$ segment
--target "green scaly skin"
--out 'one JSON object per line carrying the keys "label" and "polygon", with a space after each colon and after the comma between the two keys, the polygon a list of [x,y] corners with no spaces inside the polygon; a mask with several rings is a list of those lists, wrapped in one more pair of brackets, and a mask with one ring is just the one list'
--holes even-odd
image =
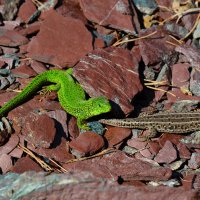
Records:
{"label": "green scaly skin", "polygon": [[8,112],[24,102],[28,98],[35,94],[40,88],[48,83],[55,83],[52,85],[46,86],[45,91],[57,91],[58,95],[58,99],[61,105],[66,112],[76,117],[79,128],[89,130],[89,128],[85,122],[88,118],[104,113],[109,112],[111,109],[109,102],[106,98],[102,96],[94,98],[91,98],[87,100],[85,98],[85,93],[80,84],[73,79],[72,74],[72,70],[71,68],[65,71],[59,70],[52,70],[46,71],[38,75],[24,88],[22,92],[8,102],[3,105],[0,109],[0,117],[5,116]]}

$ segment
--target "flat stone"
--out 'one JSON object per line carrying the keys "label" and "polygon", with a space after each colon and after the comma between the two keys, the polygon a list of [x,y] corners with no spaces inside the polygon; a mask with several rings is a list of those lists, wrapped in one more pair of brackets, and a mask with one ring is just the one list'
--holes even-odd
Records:
{"label": "flat stone", "polygon": [[199,190],[200,186],[200,177],[199,173],[195,175],[193,176],[195,176],[193,180],[192,179],[193,187],[194,189]]}
{"label": "flat stone", "polygon": [[189,69],[190,65],[186,63],[177,63],[179,64],[175,64],[171,67],[172,71],[172,85],[176,87],[183,87],[188,88],[189,86],[189,82],[190,76]]}
{"label": "flat stone", "polygon": [[12,167],[12,160],[10,155],[5,154],[1,154],[0,157],[0,167],[2,171],[3,175],[4,174],[9,171],[10,171],[10,170]]}
{"label": "flat stone", "polygon": [[124,140],[131,135],[131,131],[130,129],[115,127],[108,127],[107,131],[105,132],[104,136],[106,139],[108,143],[108,147],[112,147],[116,145],[121,143]]}
{"label": "flat stone", "polygon": [[180,142],[177,146],[177,147],[179,154],[180,158],[186,159],[190,159],[191,153],[185,144],[184,144]]}
{"label": "flat stone", "polygon": [[53,111],[50,111],[46,114],[50,117],[56,120],[55,127],[56,125],[57,132],[59,132],[59,134],[63,134],[66,137],[68,137],[68,128],[67,123],[66,123],[68,119],[67,117],[67,113],[63,110],[57,110]]}
{"label": "flat stone", "polygon": [[198,169],[200,166],[200,153],[192,153],[191,158],[188,162],[188,166],[192,169]]}
{"label": "flat stone", "polygon": [[171,42],[169,41],[173,42],[173,41],[169,36],[169,32],[166,31],[162,28],[158,29],[154,27],[150,28],[145,30],[143,30],[139,33],[139,37],[140,37],[153,33],[154,31],[158,31],[153,35],[151,36],[146,39],[143,39],[138,41],[141,54],[142,57],[145,64],[146,65],[154,65],[162,61],[164,55],[167,56],[172,55],[174,50],[175,49],[173,45],[167,44],[166,41]]}
{"label": "flat stone", "polygon": [[79,161],[75,163],[70,163],[62,166],[67,170],[75,172],[88,171],[95,175],[96,177],[107,178],[112,179],[110,180],[116,179],[117,181],[118,177],[120,177],[125,181],[137,180],[141,180],[145,181],[150,180],[167,180],[171,177],[172,171],[168,168],[160,167],[156,167],[148,163],[126,155],[125,153],[118,151],[117,151],[102,157],[99,157],[88,160],[84,160],[80,162]]}
{"label": "flat stone", "polygon": [[80,61],[73,69],[73,75],[79,82],[83,88],[91,97],[95,97],[103,95],[105,96],[119,106],[125,114],[129,113],[133,110],[133,106],[131,102],[134,96],[143,89],[142,85],[140,82],[139,74],[138,72],[139,62],[141,58],[139,52],[133,56],[127,49],[112,47],[103,49],[97,49],[88,54],[88,56],[84,57]]}
{"label": "flat stone", "polygon": [[32,38],[31,42],[29,43],[27,56],[42,62],[60,66],[67,66],[65,65],[73,66],[81,57],[85,55],[92,50],[92,37],[90,33],[86,28],[82,22],[82,21],[75,19],[71,17],[64,17],[52,10],[46,17],[42,24],[39,32],[36,37]]}
{"label": "flat stone", "polygon": [[71,149],[72,154],[76,156],[77,157],[81,157],[87,155],[91,155],[97,152],[104,147],[104,139],[99,135],[93,132],[85,132],[81,134],[75,139],[73,139],[70,143],[69,141],[69,145],[72,150]]}
{"label": "flat stone", "polygon": [[23,173],[27,171],[32,171],[39,172],[44,170],[35,162],[37,161],[33,161],[31,158],[27,157],[23,157],[23,158],[18,159],[14,166],[12,167],[11,172],[18,173]]}
{"label": "flat stone", "polygon": [[164,134],[160,137],[158,143],[159,141],[160,146],[163,147],[167,141],[171,141],[173,144],[177,145],[179,144],[181,139],[185,136],[177,134],[170,134],[170,133],[168,134],[166,133]]}
{"label": "flat stone", "polygon": [[154,159],[156,162],[161,163],[166,163],[168,164],[176,160],[177,158],[177,152],[173,145],[170,141],[166,141],[163,147],[158,153]]}
{"label": "flat stone", "polygon": [[18,16],[22,21],[23,22],[27,23],[32,15],[37,11],[37,10],[33,2],[29,0],[25,0],[25,1],[20,7],[18,12]]}
{"label": "flat stone", "polygon": [[95,0],[79,0],[81,8],[82,8],[83,12],[87,19],[94,22],[100,24],[98,25],[108,26],[113,28],[122,30],[126,32],[130,32],[132,33],[136,31],[132,23],[132,16],[131,12],[133,12],[130,7],[130,6],[127,1],[123,0],[111,0],[103,2],[99,2]]}
{"label": "flat stone", "polygon": [[19,142],[19,138],[17,134],[12,134],[7,143],[0,147],[0,155],[4,154],[8,154],[14,149],[15,149]]}
{"label": "flat stone", "polygon": [[147,147],[148,142],[145,142],[143,141],[139,138],[134,138],[127,141],[128,146],[135,148],[139,150],[143,149]]}
{"label": "flat stone", "polygon": [[148,142],[147,148],[148,146],[150,151],[154,156],[158,154],[158,153],[161,148],[158,142],[157,142],[152,141]]}
{"label": "flat stone", "polygon": [[30,35],[35,34],[40,31],[40,27],[42,23],[43,22],[35,22],[32,24],[25,25],[27,26],[23,29],[19,30],[20,31],[18,32],[24,36],[26,36]]}
{"label": "flat stone", "polygon": [[76,118],[72,116],[69,121],[68,126],[70,138],[73,139],[77,138],[79,135],[79,129],[77,125],[77,119]]}
{"label": "flat stone", "polygon": [[[125,184],[120,184],[111,180],[104,179],[93,176],[90,172],[84,171],[77,173],[54,173],[48,174],[45,172],[36,172],[30,171],[22,174],[10,173],[6,175],[1,177],[0,186],[2,199],[19,199],[23,200],[34,199],[61,199],[62,197],[65,199],[72,199],[73,196],[77,199],[87,200],[96,199],[106,200],[109,199],[117,200],[121,199],[126,200],[139,199],[143,200],[146,199],[160,199],[164,200],[173,199],[181,200],[182,199],[186,200],[199,199],[199,190],[186,190],[183,188],[176,188],[164,186],[160,186],[154,187],[150,186],[146,186],[140,181],[129,181]],[[135,183],[137,182],[137,186]]]}
{"label": "flat stone", "polygon": [[200,97],[200,91],[199,86],[200,88],[200,82],[199,80],[200,76],[200,72],[198,70],[194,69],[193,69],[191,73],[190,83],[189,87],[190,85],[190,91],[195,95],[199,97]]}
{"label": "flat stone", "polygon": [[50,149],[42,148],[34,148],[33,145],[28,144],[30,145],[28,147],[34,152],[47,158],[50,158],[60,163],[65,163],[70,160],[75,158],[70,152],[69,148],[68,143],[65,138],[64,138],[60,136],[58,137],[57,135],[56,140],[52,145]]}
{"label": "flat stone", "polygon": [[46,66],[42,63],[34,60],[31,61],[31,66],[36,73],[37,71],[37,74],[39,74],[47,70]]}
{"label": "flat stone", "polygon": [[37,74],[30,66],[26,65],[20,65],[20,66],[11,70],[14,75],[15,73],[16,78],[17,76],[20,77],[25,77],[27,78],[36,76]]}
{"label": "flat stone", "polygon": [[12,30],[8,30],[4,28],[0,27],[0,45],[5,46],[13,47],[22,45],[27,43],[30,41],[25,37],[21,35],[21,34],[16,31]]}
{"label": "flat stone", "polygon": [[[38,147],[40,147],[49,148],[51,144],[52,144],[56,134],[55,121],[51,118],[45,114],[39,115],[33,114],[31,114],[25,118],[25,128],[27,131],[25,137],[26,140]],[[25,131],[24,132],[25,134]]]}
{"label": "flat stone", "polygon": [[199,67],[200,65],[200,49],[194,47],[191,45],[184,44],[176,46],[175,50],[178,52],[183,54],[186,58],[189,63],[190,61],[190,64],[194,67]]}
{"label": "flat stone", "polygon": [[184,188],[186,190],[190,190],[194,188],[193,185],[196,175],[194,174],[189,174],[185,176],[182,178],[183,189]]}

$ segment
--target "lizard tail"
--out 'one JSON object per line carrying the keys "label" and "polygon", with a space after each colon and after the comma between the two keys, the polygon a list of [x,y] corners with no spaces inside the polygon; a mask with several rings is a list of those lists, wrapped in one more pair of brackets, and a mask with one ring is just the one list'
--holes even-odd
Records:
{"label": "lizard tail", "polygon": [[0,117],[1,117],[5,116],[8,112],[24,102],[30,97],[36,93],[34,92],[36,92],[47,82],[46,77],[48,71],[46,72],[44,72],[35,77],[23,90],[23,91],[16,96],[12,99],[3,105],[0,109]]}

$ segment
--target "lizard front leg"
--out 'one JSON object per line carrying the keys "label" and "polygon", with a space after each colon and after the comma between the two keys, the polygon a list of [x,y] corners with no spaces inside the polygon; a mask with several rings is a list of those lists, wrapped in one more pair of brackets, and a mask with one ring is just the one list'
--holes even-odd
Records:
{"label": "lizard front leg", "polygon": [[86,130],[90,130],[89,126],[88,126],[84,120],[84,119],[78,117],[77,120],[77,124],[80,129]]}

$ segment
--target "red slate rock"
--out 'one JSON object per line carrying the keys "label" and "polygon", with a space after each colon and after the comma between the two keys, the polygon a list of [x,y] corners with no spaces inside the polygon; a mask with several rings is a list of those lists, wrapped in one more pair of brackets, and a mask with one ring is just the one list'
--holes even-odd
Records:
{"label": "red slate rock", "polygon": [[29,42],[28,52],[27,56],[39,61],[51,64],[60,66],[64,66],[68,65],[71,66],[77,62],[81,57],[85,55],[92,50],[92,37],[90,33],[81,21],[70,17],[64,17],[52,10],[46,17],[41,26],[40,31],[34,39],[33,37],[30,43]]}
{"label": "red slate rock", "polygon": [[138,150],[146,148],[148,143],[143,141],[143,139],[139,138],[134,138],[127,141],[128,146],[138,149]]}
{"label": "red slate rock", "polygon": [[46,66],[42,63],[34,60],[31,61],[31,66],[36,73],[37,71],[37,74],[39,74],[47,70]]}
{"label": "red slate rock", "polygon": [[64,163],[70,160],[75,158],[69,151],[69,147],[67,141],[62,137],[59,142],[59,144],[52,144],[52,145],[51,149],[39,148],[34,148],[33,145],[29,145],[28,148],[40,155],[41,155],[47,158],[50,158],[60,163]]}
{"label": "red slate rock", "polygon": [[191,153],[185,144],[184,144],[180,142],[177,146],[177,147],[179,154],[180,158],[186,159],[190,159]]}
{"label": "red slate rock", "polygon": [[33,34],[37,34],[35,33],[39,32],[41,24],[41,22],[34,22],[33,24],[25,25],[27,26],[23,29],[19,30],[19,33],[23,35],[24,36],[32,35]]}
{"label": "red slate rock", "polygon": [[154,160],[159,163],[166,163],[168,164],[176,160],[177,158],[177,152],[173,145],[170,141],[166,141],[163,147],[158,153],[155,157]]}
{"label": "red slate rock", "polygon": [[83,12],[87,19],[94,22],[104,26],[109,26],[113,28],[122,30],[126,32],[132,32],[132,33],[136,31],[132,23],[132,18],[131,13],[133,12],[130,7],[130,6],[127,1],[123,0],[112,0],[106,1],[103,3],[99,1],[93,0],[79,0],[81,8],[82,8]]}
{"label": "red slate rock", "polygon": [[[17,158],[21,158],[24,152],[23,150],[19,148],[16,148],[10,152],[9,155],[12,157]],[[18,143],[22,146],[26,146],[25,145],[24,142],[25,144],[24,136],[23,136],[20,134],[18,134],[18,135],[20,142]]]}
{"label": "red slate rock", "polygon": [[154,155],[154,156],[158,154],[158,153],[161,148],[158,142],[150,141],[149,140],[147,147],[149,147],[150,152]]}
{"label": "red slate rock", "polygon": [[200,101],[200,97],[198,97],[190,95],[185,94],[181,91],[179,90],[175,90],[177,91],[170,91],[171,93],[175,95],[175,96],[170,95],[172,94],[167,93],[167,98],[170,103],[174,103],[178,101],[177,100],[181,101],[182,100],[195,100]]}
{"label": "red slate rock", "polygon": [[60,123],[55,127],[60,130],[56,131],[60,134],[64,131],[65,136],[68,137],[68,129],[66,121],[67,123],[67,113],[63,110],[56,110],[54,111],[50,111],[46,114],[50,117],[54,119],[58,122]]}
{"label": "red slate rock", "polygon": [[76,118],[72,116],[69,121],[68,126],[69,131],[70,139],[74,139],[78,137],[79,133],[79,129],[77,125],[77,119]]}
{"label": "red slate rock", "polygon": [[19,33],[13,30],[8,30],[4,28],[0,28],[0,45],[12,47],[19,46],[23,44],[24,44],[28,43],[28,39],[27,38],[23,36]]}
{"label": "red slate rock", "polygon": [[140,151],[136,153],[135,157],[139,159],[140,158],[145,157],[151,159],[152,159],[154,155],[149,151],[148,147],[148,143],[143,141],[145,139],[141,138],[134,138],[127,141],[128,146],[132,147]]}
{"label": "red slate rock", "polygon": [[104,136],[106,139],[108,143],[108,147],[112,147],[120,143],[125,139],[131,135],[131,131],[130,129],[115,127],[108,127],[107,131],[105,132]]}
{"label": "red slate rock", "polygon": [[83,14],[83,12],[80,6],[79,1],[80,0],[66,0],[62,2],[62,6],[57,7],[56,10],[58,13],[65,17],[68,16],[73,17],[73,18],[81,20],[85,25],[87,23],[87,19],[86,18]]}
{"label": "red slate rock", "polygon": [[15,76],[23,77],[27,78],[32,77],[37,75],[37,74],[30,66],[26,65],[20,65],[20,66],[11,70],[14,75],[15,73]]}
{"label": "red slate rock", "polygon": [[52,143],[54,139],[56,134],[55,121],[51,118],[45,114],[39,115],[33,114],[31,114],[25,118],[25,124],[27,131],[25,136],[25,140],[26,140],[38,147],[49,148]]}
{"label": "red slate rock", "polygon": [[27,171],[32,171],[39,172],[44,170],[38,165],[36,161],[32,160],[31,158],[27,156],[28,157],[25,157],[18,159],[14,166],[12,167],[11,172],[18,173],[23,173]]}
{"label": "red slate rock", "polygon": [[[160,199],[165,200],[194,200],[199,199],[199,190],[191,190],[187,191],[182,188],[177,188],[162,186],[154,187],[150,186],[146,186],[142,187],[141,183],[136,185],[122,185],[117,183],[112,180],[99,179],[93,176],[89,172],[85,172],[73,174],[69,173],[66,175],[65,173],[61,174],[53,174],[47,175],[47,173],[26,172],[18,176],[14,176],[8,177],[11,183],[16,182],[23,186],[30,185],[37,188],[32,191],[27,193],[27,194],[20,197],[20,200],[41,199],[73,199],[92,200],[97,199],[106,200],[110,199],[115,200],[145,200],[149,199],[154,200]],[[14,195],[19,193],[19,189],[14,186],[12,186],[6,191],[9,197],[14,194]],[[2,184],[4,189],[7,187],[6,183]],[[42,185],[42,187],[37,187],[38,185]]]}
{"label": "red slate rock", "polygon": [[127,181],[136,180],[141,180],[145,181],[150,180],[167,180],[171,177],[172,173],[172,171],[168,168],[160,167],[156,167],[146,162],[136,159],[132,157],[128,157],[125,153],[118,151],[113,153],[112,153],[102,157],[99,157],[88,160],[80,161],[73,163],[63,165],[64,168],[70,171],[76,172],[87,171],[91,172],[91,173],[97,177],[113,179],[117,179],[120,176],[123,180]]}
{"label": "red slate rock", "polygon": [[179,64],[175,64],[171,67],[172,71],[172,85],[178,87],[183,87],[188,88],[189,84],[190,74],[188,70],[191,65],[190,65],[186,63],[177,63]]}
{"label": "red slate rock", "polygon": [[19,50],[17,48],[11,47],[2,47],[4,46],[1,47],[3,51],[3,54],[14,54]]}
{"label": "red slate rock", "polygon": [[0,155],[7,154],[8,154],[14,149],[15,149],[19,142],[19,138],[17,134],[12,134],[7,143],[2,146],[0,146]]}
{"label": "red slate rock", "polygon": [[26,43],[25,45],[21,45],[19,48],[19,53],[22,55],[26,54],[27,52],[28,45]]}
{"label": "red slate rock", "polygon": [[193,188],[199,191],[200,185],[200,174],[199,173],[197,174],[196,175],[193,180]]}
{"label": "red slate rock", "polygon": [[173,42],[172,38],[170,38],[169,33],[162,28],[158,29],[154,27],[144,30],[142,30],[139,34],[140,37],[153,33],[155,31],[157,31],[158,32],[151,36],[146,39],[143,39],[138,41],[141,54],[142,57],[145,64],[146,65],[153,65],[158,63],[162,61],[164,55],[170,55],[173,53],[174,47],[174,46],[167,43],[166,42],[166,41],[171,42],[169,41]]}
{"label": "red slate rock", "polygon": [[36,8],[32,1],[28,0],[24,0],[26,1],[20,6],[18,13],[18,16],[22,21],[23,22],[27,23],[32,15],[38,10]]}
{"label": "red slate rock", "polygon": [[70,148],[72,149],[71,152],[77,157],[82,157],[86,155],[91,155],[97,152],[104,147],[104,139],[99,135],[93,132],[85,132],[81,134],[75,139],[74,139],[70,142],[69,143]]}
{"label": "red slate rock", "polygon": [[4,174],[10,170],[12,166],[12,160],[10,155],[5,154],[1,154],[0,157],[0,167],[2,171],[3,175]]}
{"label": "red slate rock", "polygon": [[178,52],[184,54],[184,55],[190,64],[194,67],[199,67],[200,59],[200,50],[197,48],[191,45],[183,44],[181,45],[177,45],[175,49]]}
{"label": "red slate rock", "polygon": [[193,189],[193,185],[195,178],[195,174],[189,174],[185,176],[180,180],[182,180],[183,188],[187,191]]}
{"label": "red slate rock", "polygon": [[192,169],[198,169],[200,166],[200,153],[192,153],[190,160],[188,162],[188,166]]}
{"label": "red slate rock", "polygon": [[0,69],[4,67],[5,66],[5,62],[0,60]]}
{"label": "red slate rock", "polygon": [[173,144],[177,145],[181,142],[180,141],[184,136],[180,134],[174,134],[168,133],[170,134],[164,133],[166,134],[162,134],[162,135],[159,139],[159,143],[161,147],[163,147],[167,141],[171,141]]}
{"label": "red slate rock", "polygon": [[139,60],[138,56],[133,56],[127,49],[112,47],[104,49],[97,49],[90,53],[86,57],[82,58],[78,64],[73,68],[73,75],[79,82],[84,89],[91,97],[95,97],[99,96],[104,95],[114,102],[120,106],[123,111],[127,114],[133,110],[133,106],[131,102],[134,96],[143,89],[142,85],[141,85],[138,72]]}

